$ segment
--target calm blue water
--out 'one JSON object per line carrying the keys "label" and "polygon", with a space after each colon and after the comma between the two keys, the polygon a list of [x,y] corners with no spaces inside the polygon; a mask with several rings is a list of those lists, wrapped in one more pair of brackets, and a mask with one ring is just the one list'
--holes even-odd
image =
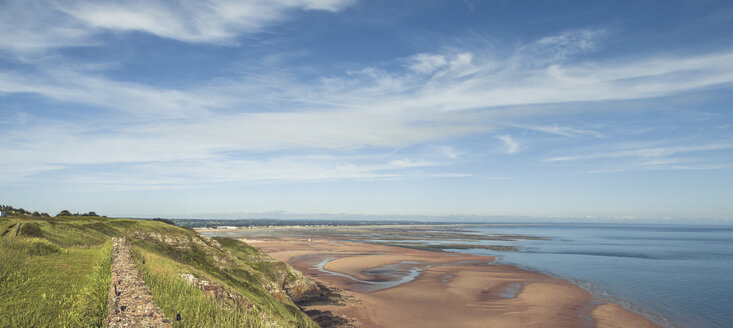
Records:
{"label": "calm blue water", "polygon": [[522,252],[500,252],[484,250],[467,250],[472,253],[498,255],[501,262],[509,263],[573,280],[599,298],[615,301],[668,327],[733,327],[733,226],[651,225],[586,225],[574,224],[552,225],[514,226],[475,228],[475,233],[520,234],[547,237],[551,240],[523,240],[509,243],[523,247]]}

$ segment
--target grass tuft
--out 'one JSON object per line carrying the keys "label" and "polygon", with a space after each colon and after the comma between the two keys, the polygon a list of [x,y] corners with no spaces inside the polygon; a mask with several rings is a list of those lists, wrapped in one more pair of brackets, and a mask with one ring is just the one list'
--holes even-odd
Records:
{"label": "grass tuft", "polygon": [[[104,318],[104,311],[87,311],[86,307],[97,308],[106,306],[106,294],[100,298],[100,293],[106,293],[107,286],[103,286],[96,280],[104,278],[104,270],[88,270],[99,265],[101,259],[109,253],[109,249],[104,247],[63,249],[44,240],[33,238],[2,238],[0,242],[0,305],[0,327],[86,327],[99,326],[95,324],[77,324],[69,318],[84,318],[85,322],[102,322]],[[86,303],[83,307],[74,304],[82,298]],[[97,274],[99,278],[93,278]]]}
{"label": "grass tuft", "polygon": [[110,240],[102,246],[100,250],[101,254],[91,272],[85,285],[78,291],[78,295],[67,314],[64,326],[69,327],[103,327],[107,312],[107,293],[110,285],[111,275],[112,241]]}
{"label": "grass tuft", "polygon": [[[206,295],[200,290],[181,279],[179,272],[186,271],[193,271],[189,267],[171,260],[170,259],[142,249],[137,248],[133,253],[137,264],[141,270],[145,281],[154,297],[156,303],[170,319],[175,319],[179,313],[182,321],[171,320],[174,327],[262,327],[259,311],[255,309],[249,309],[226,302],[219,302]],[[146,264],[142,266],[141,261],[145,260]]]}

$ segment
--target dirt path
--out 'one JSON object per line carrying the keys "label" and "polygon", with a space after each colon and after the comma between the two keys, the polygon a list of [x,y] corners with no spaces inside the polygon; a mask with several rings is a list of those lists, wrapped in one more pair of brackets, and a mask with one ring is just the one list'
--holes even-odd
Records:
{"label": "dirt path", "polygon": [[129,247],[123,238],[115,238],[113,246],[112,271],[111,285],[108,294],[108,315],[107,320],[109,328],[126,327],[171,327],[170,322],[155,304],[148,288],[143,280],[141,272],[136,267],[131,256]]}

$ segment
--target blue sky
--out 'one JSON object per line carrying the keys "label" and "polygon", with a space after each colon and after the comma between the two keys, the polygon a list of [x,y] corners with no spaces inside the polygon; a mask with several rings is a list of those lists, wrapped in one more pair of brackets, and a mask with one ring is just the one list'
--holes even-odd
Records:
{"label": "blue sky", "polygon": [[508,220],[530,217],[551,220],[591,220],[604,219],[732,222],[733,206],[733,5],[728,1],[366,1],[348,0],[154,1],[10,1],[0,3],[0,203],[55,213],[60,210],[89,211],[118,216],[219,217],[351,217],[490,217]]}

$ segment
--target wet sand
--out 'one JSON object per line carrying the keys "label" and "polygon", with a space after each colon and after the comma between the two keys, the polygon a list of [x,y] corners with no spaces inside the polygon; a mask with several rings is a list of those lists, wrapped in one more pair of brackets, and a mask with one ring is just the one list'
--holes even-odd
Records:
{"label": "wet sand", "polygon": [[308,276],[328,286],[343,290],[348,301],[342,305],[308,305],[307,310],[329,311],[352,320],[359,327],[569,327],[659,327],[643,317],[613,303],[605,304],[595,299],[586,291],[568,281],[506,265],[492,265],[493,257],[441,252],[433,252],[399,247],[323,239],[313,240],[291,237],[271,238],[259,236],[241,240],[260,248],[275,258],[288,263]]}

